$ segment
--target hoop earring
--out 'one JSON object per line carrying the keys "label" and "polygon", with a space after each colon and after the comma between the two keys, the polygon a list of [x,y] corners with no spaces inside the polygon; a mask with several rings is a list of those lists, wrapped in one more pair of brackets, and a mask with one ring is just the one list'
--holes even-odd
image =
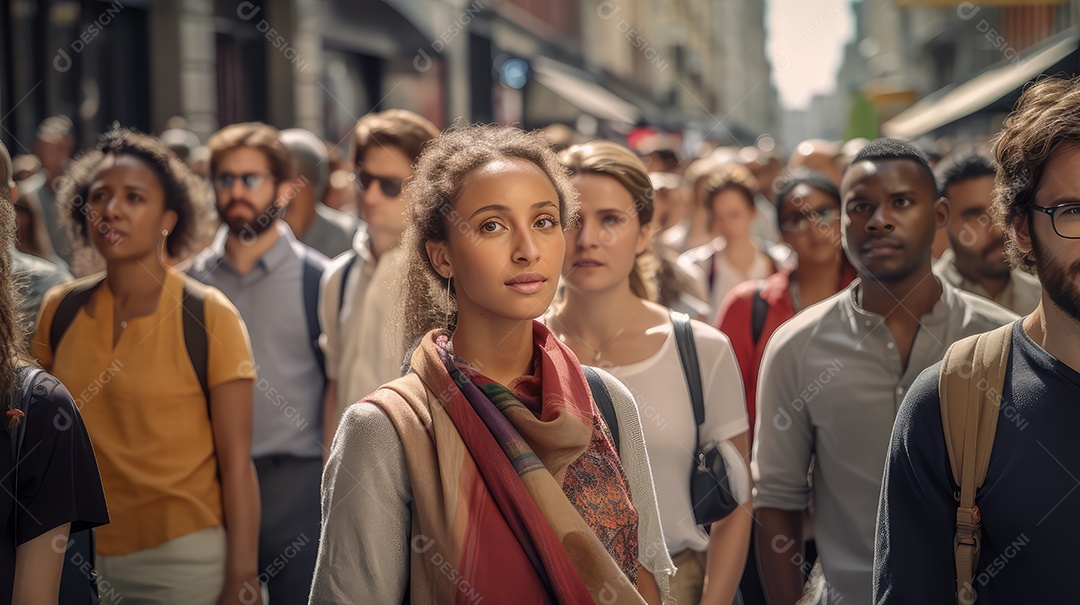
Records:
{"label": "hoop earring", "polygon": [[447,277],[446,303],[445,304],[446,312],[444,324],[448,330],[450,326],[449,321],[451,313],[451,296],[450,291],[451,287],[452,273]]}

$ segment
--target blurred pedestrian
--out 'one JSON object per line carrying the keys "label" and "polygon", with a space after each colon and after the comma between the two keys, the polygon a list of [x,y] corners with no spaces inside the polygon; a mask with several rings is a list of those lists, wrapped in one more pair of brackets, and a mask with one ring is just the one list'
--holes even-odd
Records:
{"label": "blurred pedestrian", "polygon": [[751,173],[742,165],[730,163],[717,168],[709,175],[706,193],[706,207],[713,240],[709,243],[686,252],[679,259],[680,264],[696,272],[703,288],[707,292],[710,318],[715,316],[720,304],[729,291],[738,284],[749,279],[763,279],[791,263],[790,249],[754,237],[750,229],[757,215],[755,202],[757,186]]}
{"label": "blurred pedestrian", "polygon": [[352,135],[350,146],[358,189],[360,213],[364,221],[354,236],[350,251],[332,262],[322,285],[320,319],[323,328],[322,345],[327,359],[328,391],[333,415],[326,419],[326,443],[330,443],[341,415],[347,407],[384,384],[400,376],[406,348],[401,332],[391,320],[401,292],[396,283],[402,270],[400,240],[406,225],[403,185],[413,174],[413,167],[422,149],[439,135],[439,130],[427,119],[410,111],[396,109],[368,115],[359,120]]}
{"label": "blurred pedestrian", "polygon": [[1005,324],[1017,316],[1002,307],[935,279],[930,268],[930,248],[935,230],[948,219],[947,202],[939,197],[932,171],[922,154],[908,143],[881,138],[859,152],[845,172],[841,188],[843,247],[860,277],[838,295],[803,311],[774,331],[765,349],[759,375],[753,465],[755,487],[756,543],[763,583],[770,603],[795,603],[803,592],[804,575],[809,566],[803,550],[804,512],[813,500],[812,521],[825,584],[825,603],[871,603],[874,529],[888,440],[899,404],[921,370],[940,360],[947,346],[958,339]]}
{"label": "blurred pedestrian", "polygon": [[[209,138],[211,177],[218,211],[223,223],[211,245],[194,259],[188,275],[221,291],[235,305],[250,331],[252,351],[258,376],[254,401],[251,453],[259,476],[262,515],[259,536],[259,577],[268,585],[270,600],[279,603],[299,603],[308,597],[317,550],[309,545],[319,536],[319,493],[323,454],[325,372],[318,342],[320,330],[317,314],[320,280],[328,259],[296,240],[290,228],[280,218],[293,195],[295,171],[292,157],[273,126],[253,122],[228,125]],[[283,567],[279,561],[286,549],[297,551]]]}
{"label": "blurred pedestrian", "polygon": [[818,139],[808,139],[797,144],[788,159],[787,170],[792,171],[813,171],[822,173],[839,188],[844,172],[846,159],[839,144],[835,142]]}
{"label": "blurred pedestrian", "polygon": [[57,115],[44,119],[38,128],[33,152],[41,162],[46,178],[44,184],[37,189],[37,197],[44,215],[44,223],[49,234],[51,245],[64,262],[71,266],[73,258],[73,247],[63,226],[62,212],[57,203],[57,192],[61,184],[59,180],[75,150],[74,124],[67,116]]}
{"label": "blurred pedestrian", "polygon": [[992,216],[993,191],[996,168],[990,158],[974,153],[961,153],[948,157],[935,167],[939,189],[949,202],[950,214],[947,231],[951,249],[945,251],[935,265],[935,271],[943,279],[957,287],[992,300],[1018,314],[1027,315],[1039,305],[1042,289],[1037,277],[1018,269],[1012,269],[1005,258],[1005,238],[1003,228]]}
{"label": "blurred pedestrian", "polygon": [[77,244],[94,246],[105,262],[106,273],[54,288],[47,295],[32,346],[40,361],[74,394],[96,448],[112,523],[97,532],[98,573],[114,590],[102,594],[105,603],[255,603],[250,586],[257,586],[258,489],[250,458],[252,361],[246,330],[235,308],[217,291],[197,283],[162,263],[165,250],[176,256],[190,243],[200,200],[192,196],[194,175],[155,138],[115,128],[69,166],[58,200]]}
{"label": "blurred pedestrian", "polygon": [[[671,311],[655,303],[655,290],[649,257],[653,231],[654,191],[643,164],[631,151],[611,142],[598,141],[569,148],[559,156],[580,196],[580,226],[565,231],[567,253],[561,267],[567,295],[546,320],[553,333],[581,359],[605,369],[629,388],[643,420],[644,434],[655,483],[666,544],[679,570],[672,582],[672,596],[680,603],[730,604],[735,598],[748,547],[751,523],[748,426],[735,357],[727,338],[706,323],[688,322],[698,366],[687,367]],[[723,455],[737,500],[746,506],[704,527],[695,522],[689,477],[697,459],[689,444],[716,444]],[[697,372],[702,385],[703,423],[697,425],[686,372]]]}
{"label": "blurred pedestrian", "polygon": [[[13,283],[19,294],[17,299],[19,324],[22,329],[22,337],[25,343],[34,330],[41,304],[45,294],[51,287],[70,281],[71,277],[68,272],[43,259],[21,252],[12,243],[10,251],[12,266]],[[19,195],[18,187],[12,177],[14,172],[9,152],[4,144],[0,141],[0,194],[6,203],[15,203],[13,215],[17,215],[18,205],[16,201]]]}
{"label": "blurred pedestrian", "polygon": [[292,154],[297,168],[297,178],[284,219],[300,242],[317,250],[328,258],[332,258],[351,249],[352,240],[357,228],[357,218],[326,206],[322,201],[328,186],[329,174],[329,162],[325,145],[315,134],[303,129],[294,128],[281,131],[280,136],[282,141]]}
{"label": "blurred pedestrian", "polygon": [[461,601],[564,603],[660,603],[667,560],[638,416],[627,390],[608,375],[596,372],[600,390],[616,402],[624,453],[621,465],[609,432],[591,398],[589,382],[575,356],[534,318],[544,313],[555,294],[565,245],[561,225],[574,223],[575,193],[544,136],[495,126],[450,130],[425,148],[408,189],[409,225],[402,245],[407,255],[403,309],[410,341],[417,342],[408,373],[348,408],[336,438],[324,482],[324,527],[311,603],[354,603],[358,594],[375,603],[443,603]]}
{"label": "blurred pedestrian", "polygon": [[777,182],[778,227],[784,238],[784,243],[791,247],[797,257],[797,265],[775,273],[762,280],[748,280],[733,288],[725,298],[712,323],[730,338],[738,361],[745,391],[748,415],[752,427],[756,418],[756,399],[758,375],[762,354],[771,335],[776,329],[803,309],[830,297],[848,286],[856,276],[856,272],[843,253],[840,228],[840,191],[824,174],[804,171],[798,175],[783,177]]}

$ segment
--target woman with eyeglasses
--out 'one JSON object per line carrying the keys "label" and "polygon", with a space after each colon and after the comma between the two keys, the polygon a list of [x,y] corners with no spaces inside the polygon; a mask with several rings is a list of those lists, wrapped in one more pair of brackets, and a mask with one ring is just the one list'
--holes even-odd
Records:
{"label": "woman with eyeglasses", "polygon": [[73,241],[86,253],[91,245],[105,262],[106,271],[48,291],[31,347],[43,366],[73,393],[95,448],[112,523],[96,532],[97,563],[104,604],[180,603],[210,605],[259,602],[257,558],[260,500],[251,451],[254,364],[247,331],[235,307],[216,289],[197,283],[162,262],[166,252],[180,257],[191,244],[202,203],[195,175],[156,138],[116,128],[67,167],[57,199]]}

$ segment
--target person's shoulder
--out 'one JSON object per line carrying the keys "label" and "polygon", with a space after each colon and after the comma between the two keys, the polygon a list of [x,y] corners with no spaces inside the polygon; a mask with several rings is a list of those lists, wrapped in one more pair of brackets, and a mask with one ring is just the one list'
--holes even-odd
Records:
{"label": "person's shoulder", "polygon": [[204,282],[208,279],[218,264],[222,261],[223,255],[211,246],[202,250],[194,256],[185,272],[188,275],[199,281]]}
{"label": "person's shoulder", "polygon": [[699,266],[707,262],[709,258],[715,254],[717,250],[716,246],[713,242],[709,242],[686,251],[679,255],[677,261],[682,267],[691,266]]}
{"label": "person's shoulder", "polygon": [[294,249],[303,262],[310,263],[325,271],[331,260],[320,251],[313,247],[303,243],[295,239],[292,243]]}
{"label": "person's shoulder", "polygon": [[202,296],[204,303],[204,313],[208,318],[224,314],[239,317],[239,312],[235,306],[224,293],[214,286],[201,281],[190,275],[185,277],[185,288],[196,291]]}
{"label": "person's shoulder", "polygon": [[324,276],[334,276],[343,274],[347,266],[351,264],[355,266],[364,262],[364,259],[353,250],[348,250],[329,260],[324,270]]}
{"label": "person's shoulder", "polygon": [[351,215],[333,208],[321,203],[316,203],[316,213],[323,219],[333,227],[349,234],[353,233],[356,229],[358,223],[357,218]]}
{"label": "person's shoulder", "polygon": [[40,257],[14,250],[13,255],[13,273],[17,276],[24,275],[36,280],[47,281],[66,282],[72,279],[69,272],[53,263]]}
{"label": "person's shoulder", "polygon": [[1016,320],[1020,316],[1012,311],[988,299],[944,283],[942,287],[951,288],[956,298],[956,306],[964,310],[965,327],[969,326],[977,332],[986,331]]}
{"label": "person's shoulder", "polygon": [[715,327],[699,320],[691,319],[691,325],[695,342],[699,349],[709,350],[730,348],[731,344],[730,338],[724,333]]}
{"label": "person's shoulder", "polygon": [[909,389],[898,411],[894,430],[901,434],[908,433],[921,428],[926,428],[929,423],[941,423],[941,412],[939,396],[939,376],[941,369],[941,361],[922,370]]}
{"label": "person's shoulder", "polygon": [[592,366],[587,366],[583,364],[582,369],[589,367],[596,371],[596,372],[601,379],[611,398],[614,402],[625,399],[633,400],[632,392],[617,378],[609,372],[600,367]]}
{"label": "person's shoulder", "polygon": [[811,339],[822,327],[838,317],[846,297],[851,295],[847,288],[826,299],[804,309],[778,327],[769,338],[767,348],[774,350],[784,346],[790,346],[795,343],[803,343]]}
{"label": "person's shoulder", "polygon": [[[78,413],[73,397],[66,387],[53,375],[43,370],[38,370],[25,378],[30,382],[22,384],[23,390],[30,389],[33,411],[38,418],[46,415],[51,418],[58,418],[63,415],[67,415],[68,419],[74,414]],[[59,426],[64,426],[58,423],[50,423]]]}

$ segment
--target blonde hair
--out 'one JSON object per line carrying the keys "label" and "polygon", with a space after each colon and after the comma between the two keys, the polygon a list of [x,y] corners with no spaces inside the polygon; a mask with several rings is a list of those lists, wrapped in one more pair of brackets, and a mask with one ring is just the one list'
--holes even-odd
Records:
{"label": "blonde hair", "polygon": [[[609,141],[595,141],[573,146],[563,151],[559,156],[561,163],[573,174],[593,174],[611,177],[630,193],[634,201],[633,215],[637,217],[641,227],[651,223],[654,213],[655,191],[645,166],[635,154],[625,147]],[[651,246],[637,257],[629,278],[632,292],[640,298],[656,302],[660,294],[656,278],[659,268],[659,261],[652,253]]]}

